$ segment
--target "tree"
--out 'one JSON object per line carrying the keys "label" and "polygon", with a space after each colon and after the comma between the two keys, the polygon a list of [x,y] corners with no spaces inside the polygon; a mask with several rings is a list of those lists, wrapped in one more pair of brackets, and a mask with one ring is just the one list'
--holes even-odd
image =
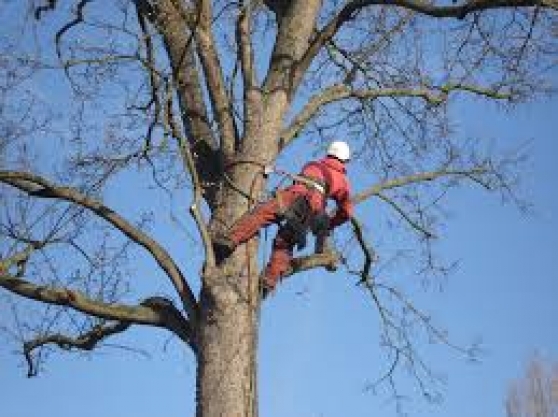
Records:
{"label": "tree", "polygon": [[[259,309],[257,238],[239,250],[223,265],[216,265],[210,236],[228,227],[263,195],[268,183],[262,168],[297,150],[321,149],[331,137],[345,137],[357,151],[356,165],[366,169],[353,200],[362,207],[372,200],[390,209],[383,218],[416,240],[418,269],[426,276],[447,271],[432,254],[432,243],[441,224],[440,211],[449,188],[474,183],[519,203],[512,188],[521,155],[494,154],[480,141],[461,139],[455,130],[456,108],[471,97],[509,107],[549,91],[547,79],[556,51],[556,0],[492,0],[445,3],[400,0],[387,4],[375,1],[239,1],[116,0],[99,4],[85,0],[70,5],[52,1],[31,2],[28,11],[16,2],[5,5],[0,81],[0,147],[3,212],[1,216],[0,281],[11,303],[27,299],[46,305],[32,323],[12,322],[28,333],[23,348],[31,376],[38,372],[46,348],[93,350],[105,340],[138,325],[168,330],[193,351],[197,362],[197,416],[256,416],[256,347]],[[361,253],[310,255],[298,258],[290,274],[334,264],[356,277],[371,297],[382,322],[381,339],[393,359],[383,380],[394,387],[393,370],[407,364],[420,387],[427,395],[428,366],[419,357],[411,327],[418,326],[428,336],[470,355],[474,352],[454,345],[399,289],[373,273],[376,257],[369,226],[355,218],[345,239],[358,242]],[[157,236],[159,201],[170,196],[188,205],[197,244],[203,247],[204,255],[197,268],[200,286],[185,270]],[[139,271],[167,278],[174,295],[149,294],[134,303],[128,290],[133,282],[133,259],[145,255],[154,262],[152,270]],[[104,200],[106,192],[147,183],[153,187],[147,200],[136,203],[144,212],[120,213]],[[181,250],[195,253],[195,243],[186,240]],[[52,148],[52,136],[58,136],[56,153]]]}
{"label": "tree", "polygon": [[536,355],[530,360],[524,375],[511,383],[506,400],[506,408],[508,417],[555,417],[558,413],[558,367],[554,364],[549,363],[543,360],[540,356]]}

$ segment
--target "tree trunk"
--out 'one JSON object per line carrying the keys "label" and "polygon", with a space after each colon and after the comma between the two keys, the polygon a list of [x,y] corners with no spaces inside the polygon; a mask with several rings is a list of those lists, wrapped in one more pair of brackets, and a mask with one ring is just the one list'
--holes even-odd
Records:
{"label": "tree trunk", "polygon": [[243,417],[257,417],[257,386],[256,375],[257,333],[259,304],[257,290],[254,286],[257,281],[254,276],[250,279],[245,275],[227,277],[221,276],[222,283],[216,282],[203,288],[201,304],[202,308],[199,332],[199,346],[197,382],[197,417],[216,417],[220,416]]}
{"label": "tree trunk", "polygon": [[[260,300],[257,254],[258,241],[254,239],[246,245],[240,246],[224,265],[204,272],[200,302],[200,318],[198,330],[197,417],[254,417],[258,416],[256,363]],[[285,80],[280,78],[272,82],[268,80],[270,91],[266,94],[252,91],[247,102],[245,126],[241,149],[225,163],[226,180],[224,189],[218,199],[220,203],[215,208],[210,226],[211,230],[225,230],[235,220],[248,211],[254,202],[247,199],[246,194],[256,199],[264,187],[262,164],[274,162],[279,150],[279,139],[285,113],[289,103],[289,89],[279,83]]]}
{"label": "tree trunk", "polygon": [[[204,271],[203,284],[200,300],[200,318],[198,332],[197,417],[257,417],[257,403],[256,360],[260,298],[257,256],[258,238],[238,248],[232,256],[222,265]],[[213,214],[211,225],[213,229],[223,229],[230,227],[232,220],[237,219],[248,211],[253,203],[236,190],[229,188],[224,190],[220,205]],[[238,164],[230,163],[227,173],[235,187],[256,198],[262,188],[261,167],[255,164]],[[240,159],[249,160],[250,156],[246,154]]]}

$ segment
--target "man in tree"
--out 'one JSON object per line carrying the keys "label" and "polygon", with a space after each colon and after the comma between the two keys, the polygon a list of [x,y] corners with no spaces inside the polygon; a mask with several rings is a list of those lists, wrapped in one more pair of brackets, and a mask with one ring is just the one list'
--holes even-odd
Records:
{"label": "man in tree", "polygon": [[[234,251],[237,246],[248,241],[262,228],[274,223],[279,224],[279,229],[273,243],[273,248],[269,262],[263,274],[263,282],[264,294],[274,289],[278,281],[290,267],[295,245],[301,250],[306,244],[306,234],[311,230],[316,236],[316,253],[324,252],[327,237],[331,230],[347,221],[352,216],[353,206],[350,200],[350,184],[346,176],[346,164],[350,159],[350,149],[347,143],[342,141],[332,141],[328,148],[326,157],[306,164],[299,175],[293,175],[293,184],[287,188],[276,192],[273,198],[259,205],[255,209],[241,217],[231,228],[226,235],[217,236],[214,241],[214,248],[218,262],[222,262]],[[333,199],[338,206],[332,217],[326,213],[327,199]]]}

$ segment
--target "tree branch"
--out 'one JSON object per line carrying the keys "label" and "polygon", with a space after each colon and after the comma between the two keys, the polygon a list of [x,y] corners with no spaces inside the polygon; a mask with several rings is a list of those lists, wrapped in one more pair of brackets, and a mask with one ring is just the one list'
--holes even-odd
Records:
{"label": "tree branch", "polygon": [[79,349],[89,351],[93,350],[100,342],[113,335],[126,331],[131,325],[131,323],[125,322],[117,322],[106,325],[98,325],[86,332],[74,338],[69,336],[57,333],[38,337],[24,343],[23,350],[28,366],[28,377],[36,376],[38,372],[37,366],[34,362],[32,354],[34,350],[49,344],[54,344],[64,350]]}
{"label": "tree branch", "polygon": [[284,15],[278,16],[279,26],[274,49],[272,55],[268,73],[264,85],[264,91],[283,94],[285,100],[290,101],[306,70],[301,64],[314,30],[314,24],[322,2],[315,0],[292,0],[284,10]]}
{"label": "tree branch", "polygon": [[211,1],[207,0],[202,0],[198,17],[198,21],[196,25],[189,28],[194,34],[196,41],[196,50],[199,57],[204,73],[208,92],[210,97],[213,110],[221,135],[221,148],[227,155],[232,156],[234,152],[234,147],[238,134],[235,126],[231,103],[228,96],[220,62],[212,32],[212,14]]}
{"label": "tree branch", "polygon": [[361,278],[360,282],[367,281],[370,277],[370,271],[372,264],[376,259],[376,255],[374,251],[367,243],[364,237],[363,229],[360,223],[356,217],[352,216],[350,219],[351,224],[353,228],[353,231],[362,250],[365,258],[363,266],[360,272]]}
{"label": "tree branch", "polygon": [[382,193],[375,194],[382,200],[391,206],[411,227],[423,235],[428,239],[436,238],[436,235],[432,232],[426,229],[422,226],[416,221],[410,217],[410,215],[406,213],[404,209],[397,204],[394,200],[389,198]]}
{"label": "tree branch", "polygon": [[192,145],[192,149],[195,156],[196,167],[203,183],[206,198],[209,204],[214,204],[216,189],[215,184],[219,177],[221,170],[220,157],[217,151],[218,144],[211,127],[211,122],[204,101],[204,96],[201,84],[201,77],[198,70],[193,41],[194,37],[189,27],[194,24],[195,18],[190,10],[186,10],[183,2],[168,0],[157,1],[153,6],[147,0],[136,0],[137,10],[151,22],[162,36],[173,73],[173,77],[180,105],[182,122],[188,139]]}
{"label": "tree branch", "polygon": [[474,179],[474,175],[479,175],[487,173],[490,169],[480,166],[469,170],[447,169],[443,169],[436,171],[427,172],[410,175],[394,179],[388,180],[373,186],[368,189],[357,194],[352,198],[353,204],[358,204],[373,196],[378,196],[385,190],[397,188],[416,183],[432,181],[439,178],[451,176],[461,176]]}
{"label": "tree branch", "polygon": [[[451,18],[464,19],[467,15],[472,13],[494,9],[506,8],[529,7],[543,7],[558,10],[558,2],[555,0],[471,0],[452,5],[444,6],[438,6],[426,1],[416,0],[393,0],[390,4],[414,11],[427,16],[439,18]],[[348,3],[344,9],[356,10],[375,5],[385,5],[385,3],[378,0],[356,0]]]}
{"label": "tree branch", "polygon": [[[26,265],[34,251],[44,247],[45,242],[32,242],[24,249],[7,258],[0,259],[0,286],[13,293],[26,298],[35,300],[43,303],[69,307],[75,310],[101,319],[117,321],[122,323],[150,325],[168,329],[190,345],[195,350],[190,323],[184,317],[171,301],[163,297],[150,297],[141,302],[139,306],[132,306],[120,304],[110,304],[95,300],[78,291],[65,288],[34,284],[24,279]],[[10,270],[17,266],[17,274],[13,275]]]}
{"label": "tree branch", "polygon": [[[87,4],[91,2],[91,0],[80,0],[75,9],[75,15],[74,19],[66,24],[56,33],[55,38],[55,42],[57,55],[61,62],[63,61],[62,57],[61,44],[62,38],[69,30],[78,25],[84,21],[84,9]],[[67,68],[65,67],[67,75]]]}
{"label": "tree branch", "polygon": [[481,11],[500,8],[531,7],[544,7],[558,10],[558,2],[555,0],[472,0],[447,6],[436,6],[430,2],[409,0],[394,0],[388,3],[380,0],[354,0],[347,3],[322,29],[317,35],[309,46],[307,51],[299,66],[299,71],[305,72],[322,47],[332,40],[342,26],[354,18],[359,11],[367,7],[378,5],[379,6],[394,6],[404,8],[425,15],[438,18],[451,18],[464,19],[468,14]]}
{"label": "tree branch", "polygon": [[428,16],[439,18],[452,18],[463,19],[471,13],[493,9],[504,8],[531,7],[543,7],[558,10],[558,0],[472,0],[447,6],[436,6],[430,2],[419,0],[394,0],[388,3],[381,0],[355,0],[347,2],[343,8],[320,30],[309,45],[303,57],[297,65],[296,70],[296,78],[301,78],[311,64],[313,60],[324,46],[333,39],[342,26],[355,18],[359,11],[369,6],[392,6],[399,7]]}
{"label": "tree branch", "polygon": [[445,102],[452,91],[465,91],[470,93],[489,97],[493,99],[504,100],[509,100],[512,94],[496,91],[491,89],[478,86],[458,84],[447,84],[439,87],[405,88],[354,89],[350,86],[345,84],[335,84],[325,89],[311,98],[286,129],[281,133],[282,141],[287,146],[301,132],[308,122],[318,114],[321,109],[327,105],[346,99],[373,100],[384,97],[412,97],[421,99],[430,105],[437,106]]}
{"label": "tree branch", "polygon": [[254,64],[254,55],[251,37],[252,2],[248,0],[243,4],[238,6],[239,10],[236,27],[236,34],[238,53],[240,60],[243,82],[243,95],[244,135],[249,136],[254,134],[254,130],[258,128],[258,109],[261,102],[261,93],[257,85],[256,71]]}
{"label": "tree branch", "polygon": [[457,351],[469,358],[474,358],[475,348],[465,348],[456,344],[450,339],[448,334],[434,325],[430,316],[416,307],[402,292],[393,287],[384,284],[376,283],[375,285],[377,288],[385,291],[399,301],[404,308],[404,309],[417,318],[431,336],[437,341],[448,346],[456,351]]}
{"label": "tree branch", "polygon": [[37,285],[20,277],[12,276],[6,271],[0,269],[0,286],[9,291],[22,297],[49,304],[67,307],[88,315],[107,320],[117,321],[130,324],[148,325],[168,329],[188,343],[192,345],[190,324],[168,300],[166,304],[160,302],[161,297],[151,298],[144,301],[139,305],[133,306],[122,304],[109,304],[91,299],[79,291],[65,288]]}
{"label": "tree branch", "polygon": [[43,13],[45,12],[54,10],[56,8],[57,0],[46,0],[46,4],[36,7],[34,11],[34,16],[36,20],[40,20]]}
{"label": "tree branch", "polygon": [[308,47],[303,57],[297,67],[298,76],[301,77],[310,66],[313,60],[324,46],[331,40],[332,40],[342,25],[353,19],[360,8],[353,6],[349,3],[342,8],[339,13],[332,18],[317,34]]}
{"label": "tree branch", "polygon": [[40,176],[30,173],[14,171],[0,171],[0,182],[10,185],[26,193],[30,196],[40,198],[52,198],[72,203],[85,208],[112,225],[133,241],[147,250],[170,279],[180,298],[184,309],[194,323],[197,319],[197,303],[194,295],[181,271],[165,249],[149,236],[135,227],[121,216],[100,202],[83,194],[75,188],[56,186]]}
{"label": "tree branch", "polygon": [[206,265],[210,267],[214,266],[215,262],[215,258],[209,232],[204,221],[200,205],[202,198],[203,189],[196,167],[194,158],[191,151],[190,146],[186,139],[178,127],[173,112],[173,106],[172,95],[168,93],[165,115],[165,130],[177,141],[182,159],[185,166],[190,175],[193,187],[193,201],[190,207],[190,212],[195,221],[204,245],[206,256]]}
{"label": "tree branch", "polygon": [[320,254],[316,254],[295,258],[292,261],[290,265],[290,270],[286,271],[282,278],[286,278],[291,275],[308,270],[320,267],[329,268],[335,268],[337,263],[340,259],[339,255],[333,251]]}
{"label": "tree branch", "polygon": [[239,53],[245,91],[248,91],[256,86],[256,75],[254,65],[254,56],[251,39],[251,20],[252,6],[250,1],[245,1],[243,5],[239,6],[238,16],[236,30],[237,43],[239,48]]}

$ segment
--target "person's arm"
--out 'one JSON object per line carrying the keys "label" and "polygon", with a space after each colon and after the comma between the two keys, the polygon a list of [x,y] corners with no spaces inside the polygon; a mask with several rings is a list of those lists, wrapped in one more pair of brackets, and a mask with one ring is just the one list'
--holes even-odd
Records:
{"label": "person's arm", "polygon": [[350,198],[350,191],[348,187],[334,199],[337,205],[336,211],[330,221],[330,229],[333,229],[349,220],[352,215],[354,210],[354,206]]}

